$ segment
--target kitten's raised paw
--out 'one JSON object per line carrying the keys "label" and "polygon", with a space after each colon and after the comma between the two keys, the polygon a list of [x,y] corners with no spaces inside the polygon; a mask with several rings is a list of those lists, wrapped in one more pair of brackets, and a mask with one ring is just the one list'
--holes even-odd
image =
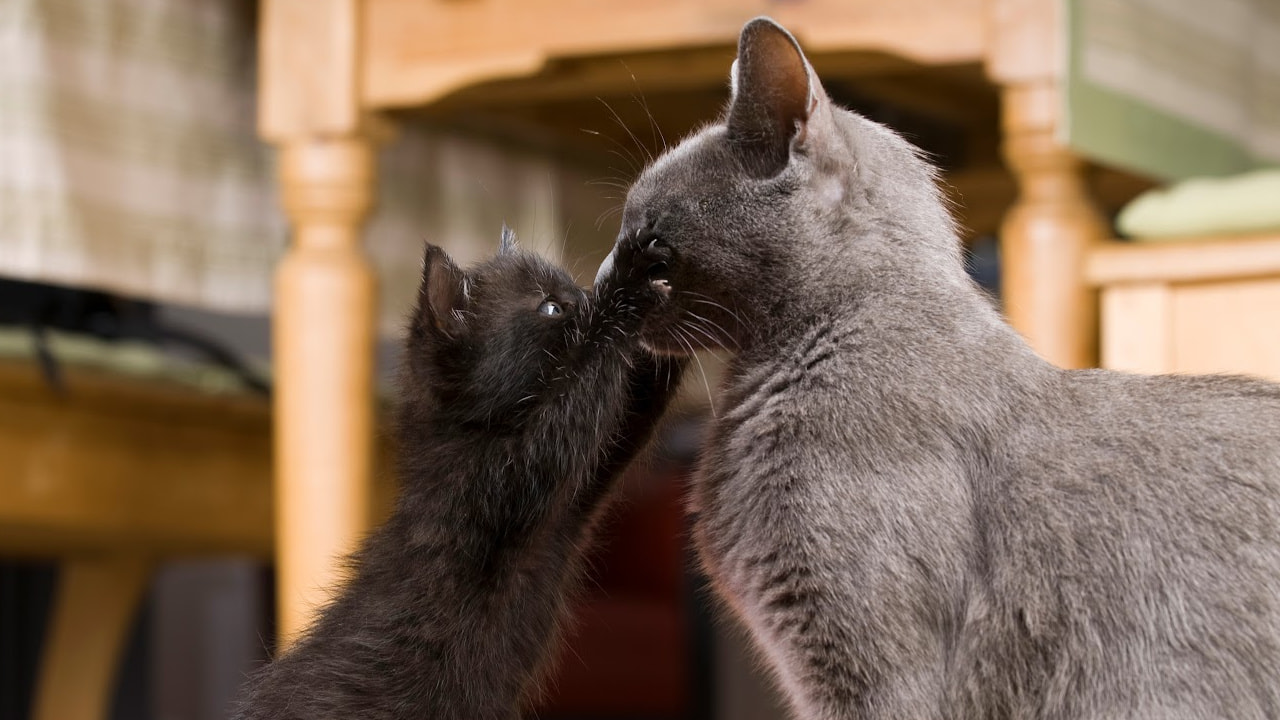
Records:
{"label": "kitten's raised paw", "polygon": [[674,254],[670,246],[659,237],[657,235],[639,238],[641,246],[639,253],[641,260],[640,267],[643,267],[652,282],[662,280],[669,271],[671,262]]}

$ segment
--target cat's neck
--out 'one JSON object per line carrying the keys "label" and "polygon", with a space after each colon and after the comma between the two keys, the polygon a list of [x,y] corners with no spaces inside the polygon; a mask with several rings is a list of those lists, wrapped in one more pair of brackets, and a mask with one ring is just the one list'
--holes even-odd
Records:
{"label": "cat's neck", "polygon": [[790,355],[807,337],[825,326],[856,335],[858,344],[937,366],[963,364],[972,376],[1012,373],[1020,369],[1037,374],[1050,368],[1001,317],[989,297],[970,280],[963,267],[958,247],[948,251],[945,238],[934,238],[932,243],[917,243],[918,253],[903,253],[901,244],[888,245],[881,239],[845,237],[834,242],[824,238],[821,245],[842,248],[823,260],[797,262],[792,269],[785,300],[761,304],[762,310],[750,317],[751,331],[738,352],[740,368]]}

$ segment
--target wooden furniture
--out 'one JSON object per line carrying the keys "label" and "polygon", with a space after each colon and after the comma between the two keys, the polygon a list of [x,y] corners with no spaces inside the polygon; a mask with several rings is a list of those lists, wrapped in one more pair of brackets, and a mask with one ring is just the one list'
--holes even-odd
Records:
{"label": "wooden furniture", "polygon": [[1245,373],[1280,381],[1280,234],[1266,236],[1194,240],[1156,244],[1108,242],[1089,251],[1086,262],[1086,280],[1101,292],[1101,363],[1106,368],[1146,373]]}
{"label": "wooden furniture", "polygon": [[156,563],[169,558],[221,554],[268,557],[272,549],[268,404],[258,398],[214,397],[188,388],[67,369],[65,396],[52,391],[33,362],[4,362],[0,366],[0,499],[0,553],[59,560],[60,576],[40,666],[32,718],[39,720],[88,720],[107,716],[122,648]]}
{"label": "wooden furniture", "polygon": [[[801,3],[737,0],[263,0],[261,17],[259,133],[279,148],[283,202],[293,229],[293,242],[278,271],[275,321],[277,548],[281,632],[286,641],[303,626],[336,578],[333,561],[367,528],[373,427],[371,410],[375,280],[361,248],[361,223],[376,196],[372,183],[375,145],[388,134],[390,112],[431,112],[437,120],[477,116],[511,127],[522,122],[536,135],[554,127],[581,127],[572,102],[610,93],[648,97],[705,89],[721,98],[740,26],[754,15],[769,14],[797,34],[827,83],[847,82],[926,105],[964,121],[990,125],[1016,182],[1017,196],[1002,218],[1005,300],[1009,317],[1043,355],[1062,366],[1088,366],[1095,360],[1095,296],[1080,279],[1086,251],[1103,236],[1103,226],[1090,198],[1081,162],[1057,142],[1061,23],[1057,0],[814,0]],[[566,109],[560,117],[546,117],[545,105]]]}
{"label": "wooden furniture", "polygon": [[[273,552],[271,472],[270,408],[263,398],[245,395],[212,395],[178,384],[64,366],[65,393],[52,390],[33,361],[0,360],[0,553],[9,556],[57,560],[59,577],[40,664],[32,717],[36,720],[90,720],[107,717],[123,645],[156,566],[169,559],[235,555],[268,559]],[[375,516],[387,512],[394,490],[385,471],[371,490]],[[375,455],[382,461],[390,451],[383,442]]]}

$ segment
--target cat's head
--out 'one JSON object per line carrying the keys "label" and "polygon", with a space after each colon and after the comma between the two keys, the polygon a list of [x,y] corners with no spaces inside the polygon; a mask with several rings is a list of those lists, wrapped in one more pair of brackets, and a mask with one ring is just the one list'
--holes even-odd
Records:
{"label": "cat's head", "polygon": [[510,231],[504,228],[502,245],[497,257],[463,270],[440,247],[426,246],[418,301],[409,325],[406,363],[412,389],[429,391],[438,409],[458,421],[511,422],[540,395],[550,377],[562,372],[576,344],[580,343],[588,298],[567,272],[535,254],[519,250]]}
{"label": "cat's head", "polygon": [[744,345],[768,322],[789,322],[788,313],[811,313],[846,299],[861,274],[885,263],[928,262],[929,256],[960,269],[950,217],[938,194],[932,169],[915,148],[893,132],[831,102],[796,40],[784,29],[765,17],[745,25],[731,74],[732,96],[724,117],[687,138],[648,166],[628,191],[618,241],[597,275],[597,286],[635,268],[620,268],[623,247],[647,275],[663,298],[643,323],[643,341],[658,351],[682,353],[697,345],[731,347]]}

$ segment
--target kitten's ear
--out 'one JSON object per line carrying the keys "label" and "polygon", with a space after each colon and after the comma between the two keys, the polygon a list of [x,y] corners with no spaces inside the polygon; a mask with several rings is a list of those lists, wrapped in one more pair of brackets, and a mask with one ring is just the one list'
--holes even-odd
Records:
{"label": "kitten's ear", "polygon": [[516,234],[504,223],[502,227],[499,251],[498,255],[507,255],[515,253],[517,250]]}
{"label": "kitten's ear", "polygon": [[744,152],[751,156],[751,165],[767,175],[775,174],[786,166],[792,147],[804,143],[819,105],[827,102],[825,94],[797,41],[788,31],[767,17],[759,17],[747,23],[741,32],[737,57],[731,69],[732,96],[727,124],[730,139]]}
{"label": "kitten's ear", "polygon": [[423,274],[419,297],[420,321],[439,331],[452,335],[465,328],[464,314],[470,303],[468,279],[465,274],[440,247],[428,244],[423,261]]}

